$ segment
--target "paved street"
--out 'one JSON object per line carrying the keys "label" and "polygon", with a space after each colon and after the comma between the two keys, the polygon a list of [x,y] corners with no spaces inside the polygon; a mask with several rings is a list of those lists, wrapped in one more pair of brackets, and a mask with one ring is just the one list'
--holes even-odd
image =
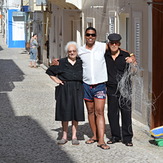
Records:
{"label": "paved street", "polygon": [[[110,145],[111,149],[109,150],[103,150],[97,147],[97,143],[90,145],[86,145],[85,140],[91,137],[91,132],[89,127],[87,117],[85,122],[79,123],[78,134],[80,142],[80,146],[71,146],[71,131],[69,137],[70,141],[64,146],[58,146],[57,141],[61,136],[61,127],[60,122],[55,122],[54,119],[55,107],[54,94],[55,84],[45,73],[45,68],[42,64],[39,68],[32,68],[28,67],[29,61],[29,55],[22,49],[8,49],[1,35],[0,36],[0,163],[138,163],[163,163],[163,147],[154,146],[148,142],[152,139],[149,134],[149,129],[135,120],[133,120],[134,139],[133,139],[134,147],[127,147],[121,143]],[[107,118],[106,121],[106,133],[105,138],[107,142],[110,132]],[[86,117],[87,113],[85,109]]]}

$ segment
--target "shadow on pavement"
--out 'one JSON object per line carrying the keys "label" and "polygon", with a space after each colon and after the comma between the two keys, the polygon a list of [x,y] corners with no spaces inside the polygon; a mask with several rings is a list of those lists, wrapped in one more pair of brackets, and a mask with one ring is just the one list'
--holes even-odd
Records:
{"label": "shadow on pavement", "polygon": [[149,140],[149,143],[153,145],[157,146],[157,144],[155,140]]}
{"label": "shadow on pavement", "polygon": [[[3,163],[46,163],[65,162],[72,163],[73,161],[56,143],[44,130],[37,122],[29,116],[15,116],[12,106],[12,102],[11,102],[7,92],[15,88],[13,82],[17,81],[21,82],[24,78],[23,77],[23,72],[16,66],[12,60],[4,60],[0,59],[0,75],[1,73],[0,80],[0,162]],[[11,65],[8,67],[9,63]]]}
{"label": "shadow on pavement", "polygon": [[[77,136],[79,141],[80,140],[84,140],[84,135],[85,135],[90,138],[92,137],[92,131],[91,131],[89,123],[87,123],[80,125],[80,123],[79,121]],[[106,130],[105,135],[106,133],[106,138],[110,138],[111,136],[110,125],[106,124],[105,127],[106,125]],[[53,129],[51,130],[58,132],[58,135],[57,140],[60,140],[62,137],[62,128],[60,127],[61,128]],[[71,140],[71,134],[72,134],[71,130],[71,126],[69,126],[68,129],[68,140]]]}
{"label": "shadow on pavement", "polygon": [[3,49],[0,45],[0,51],[4,50]]}
{"label": "shadow on pavement", "polygon": [[24,74],[15,63],[11,60],[6,60],[0,59],[0,92],[7,91],[13,91],[11,90],[15,88],[13,87],[15,87],[13,82],[20,81],[22,81],[24,78]]}

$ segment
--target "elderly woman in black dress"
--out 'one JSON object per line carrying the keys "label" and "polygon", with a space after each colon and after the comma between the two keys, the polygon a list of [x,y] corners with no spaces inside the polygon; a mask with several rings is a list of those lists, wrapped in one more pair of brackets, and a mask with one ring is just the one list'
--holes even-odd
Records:
{"label": "elderly woman in black dress", "polygon": [[66,143],[67,143],[68,127],[68,122],[72,120],[72,143],[73,145],[77,145],[80,143],[77,139],[77,131],[78,121],[84,121],[84,112],[83,95],[82,74],[82,61],[77,56],[78,52],[77,43],[72,41],[67,43],[65,47],[65,52],[67,53],[67,57],[63,58],[59,60],[59,65],[53,65],[48,68],[46,72],[54,82],[55,82],[60,85],[58,86],[57,86],[55,91],[56,105],[56,110],[55,119],[56,121],[60,121],[62,122],[63,134],[62,139],[58,141],[58,144],[62,145]]}

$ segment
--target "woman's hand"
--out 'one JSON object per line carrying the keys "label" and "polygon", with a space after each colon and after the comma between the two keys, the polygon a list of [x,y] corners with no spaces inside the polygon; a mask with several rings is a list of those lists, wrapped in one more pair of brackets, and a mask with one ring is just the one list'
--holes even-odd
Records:
{"label": "woman's hand", "polygon": [[55,83],[59,84],[64,85],[63,81],[62,81],[58,78],[54,76],[50,76],[50,77]]}

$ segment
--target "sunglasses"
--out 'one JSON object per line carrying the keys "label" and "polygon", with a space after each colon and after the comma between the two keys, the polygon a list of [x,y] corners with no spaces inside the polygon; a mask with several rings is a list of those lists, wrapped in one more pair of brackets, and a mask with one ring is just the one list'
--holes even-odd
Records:
{"label": "sunglasses", "polygon": [[92,34],[86,33],[85,36],[90,37],[88,36],[96,37],[96,34]]}
{"label": "sunglasses", "polygon": [[114,42],[108,42],[113,45],[113,44],[117,45],[121,42],[116,42],[118,41]]}

